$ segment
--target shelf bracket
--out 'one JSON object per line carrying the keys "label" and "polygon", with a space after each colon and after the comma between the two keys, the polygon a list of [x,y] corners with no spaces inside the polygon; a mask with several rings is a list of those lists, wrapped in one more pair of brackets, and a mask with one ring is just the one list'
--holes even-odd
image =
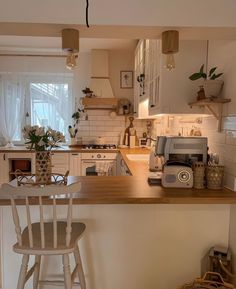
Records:
{"label": "shelf bracket", "polygon": [[209,111],[218,121],[218,127],[217,131],[219,132],[221,131],[222,117],[223,104],[219,103],[217,105],[218,110],[217,108],[217,111],[215,110],[214,109],[210,104],[207,104],[206,107]]}
{"label": "shelf bracket", "polygon": [[189,103],[190,107],[197,106],[203,108],[201,107],[206,107],[206,108],[218,121],[218,132],[222,131],[221,130],[222,120],[223,104],[231,102],[231,99],[219,99],[215,100],[207,99],[208,100],[197,101]]}

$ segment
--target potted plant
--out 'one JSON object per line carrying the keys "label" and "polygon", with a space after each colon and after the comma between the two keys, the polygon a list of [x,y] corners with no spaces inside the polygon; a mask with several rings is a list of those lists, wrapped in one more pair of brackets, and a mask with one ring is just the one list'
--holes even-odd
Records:
{"label": "potted plant", "polygon": [[216,74],[216,71],[217,67],[214,67],[210,69],[208,75],[204,71],[204,63],[200,68],[199,72],[194,73],[188,78],[193,81],[203,78],[204,79],[203,86],[205,94],[206,97],[209,98],[214,97],[212,98],[217,98],[220,94],[222,90],[224,82],[223,81],[218,79],[224,73],[220,73]]}

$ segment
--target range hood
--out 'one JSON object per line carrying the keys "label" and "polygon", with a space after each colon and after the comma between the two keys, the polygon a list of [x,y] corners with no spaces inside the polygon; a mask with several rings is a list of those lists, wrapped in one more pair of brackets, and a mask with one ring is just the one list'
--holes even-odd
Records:
{"label": "range hood", "polygon": [[91,50],[91,77],[90,88],[98,98],[114,98],[113,90],[112,89],[109,78],[109,57],[108,50],[98,49],[95,49]]}

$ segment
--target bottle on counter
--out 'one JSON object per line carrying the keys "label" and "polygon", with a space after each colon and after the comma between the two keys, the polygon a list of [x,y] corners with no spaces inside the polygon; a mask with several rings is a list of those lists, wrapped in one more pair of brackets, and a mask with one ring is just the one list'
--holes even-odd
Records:
{"label": "bottle on counter", "polygon": [[[136,131],[133,124],[134,118],[135,117],[129,117],[130,124],[129,125],[125,130],[125,137],[123,143],[126,145],[130,146],[130,142],[132,138],[132,140],[132,147],[135,147],[136,146],[136,142],[137,138]],[[130,137],[132,136],[132,137],[131,139]]]}

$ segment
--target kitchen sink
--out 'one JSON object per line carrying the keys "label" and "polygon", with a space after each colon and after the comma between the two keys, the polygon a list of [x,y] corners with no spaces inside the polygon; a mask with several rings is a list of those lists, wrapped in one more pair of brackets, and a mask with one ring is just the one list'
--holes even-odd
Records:
{"label": "kitchen sink", "polygon": [[126,157],[131,161],[149,161],[149,154],[126,154]]}

